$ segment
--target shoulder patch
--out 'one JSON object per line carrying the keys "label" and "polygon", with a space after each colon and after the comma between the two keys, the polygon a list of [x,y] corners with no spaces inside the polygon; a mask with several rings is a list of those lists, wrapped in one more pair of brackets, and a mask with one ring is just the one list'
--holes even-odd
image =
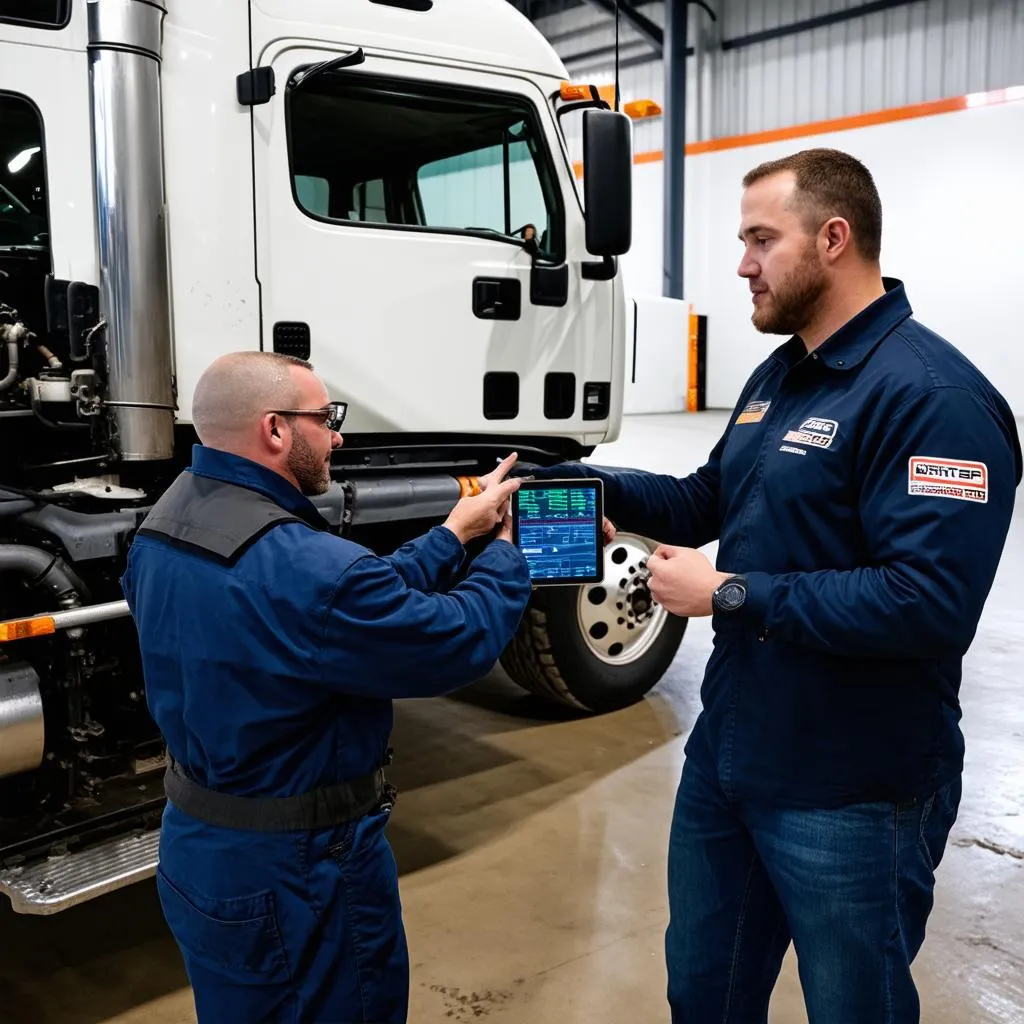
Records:
{"label": "shoulder patch", "polygon": [[754,423],[759,422],[763,419],[771,404],[770,400],[766,401],[750,401],[736,420],[736,424]]}
{"label": "shoulder patch", "polygon": [[909,459],[908,494],[944,497],[979,503],[988,503],[988,476],[987,467],[985,463],[954,460],[934,457],[914,456]]}

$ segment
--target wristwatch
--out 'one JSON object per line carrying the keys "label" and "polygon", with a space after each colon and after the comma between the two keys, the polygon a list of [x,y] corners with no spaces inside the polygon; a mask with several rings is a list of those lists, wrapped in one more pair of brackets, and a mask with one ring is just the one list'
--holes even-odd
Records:
{"label": "wristwatch", "polygon": [[715,611],[726,613],[734,612],[741,608],[747,597],[747,585],[746,578],[741,575],[734,575],[725,580],[714,592],[712,596],[712,606]]}

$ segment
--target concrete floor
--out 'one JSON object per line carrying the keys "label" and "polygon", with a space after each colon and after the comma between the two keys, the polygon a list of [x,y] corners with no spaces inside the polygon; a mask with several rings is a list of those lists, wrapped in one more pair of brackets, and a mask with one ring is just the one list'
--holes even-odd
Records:
{"label": "concrete floor", "polygon": [[[402,792],[390,832],[399,863],[412,962],[412,1022],[571,1024],[667,1020],[662,942],[666,920],[664,875],[668,822],[685,739],[698,709],[697,694],[711,639],[708,623],[692,621],[674,665],[648,700],[614,716],[575,720],[519,691],[500,671],[454,697],[399,705],[394,777]],[[963,690],[968,761],[961,815],[938,875],[936,907],[915,973],[922,993],[923,1020],[937,1024],[1024,1023],[1024,708],[1020,681],[1024,671],[1024,501],[1019,501],[1011,538],[974,647],[966,660]],[[165,928],[151,881],[49,919],[17,918],[4,899],[0,919],[0,1023],[12,1024],[185,1024],[196,1019],[175,944]],[[599,451],[594,461],[685,473],[699,465],[725,423],[722,414],[628,419],[621,441]],[[771,1024],[806,1022],[792,952],[772,1001]]]}

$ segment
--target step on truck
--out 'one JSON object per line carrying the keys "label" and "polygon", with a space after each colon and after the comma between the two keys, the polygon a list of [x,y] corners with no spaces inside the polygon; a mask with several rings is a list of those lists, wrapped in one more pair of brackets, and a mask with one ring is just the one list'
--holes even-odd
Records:
{"label": "step on truck", "polygon": [[[0,7],[0,887],[20,913],[51,914],[154,873],[166,752],[147,710],[136,634],[118,583],[134,533],[160,494],[188,464],[196,436],[188,418],[196,379],[217,356],[257,348],[309,358],[334,399],[350,403],[345,446],[334,455],[331,489],[316,502],[334,529],[383,553],[442,520],[475,479],[513,449],[534,466],[585,458],[620,432],[626,321],[619,258],[630,245],[631,123],[591,89],[568,85],[565,67],[538,31],[505,0],[244,0],[220,5],[181,0],[5,0]],[[516,683],[586,713],[615,710],[637,701],[662,677],[686,627],[654,604],[636,573],[652,543],[622,534],[607,550],[607,585],[539,591],[501,664]],[[584,176],[579,181],[564,131],[568,118],[582,118]]]}

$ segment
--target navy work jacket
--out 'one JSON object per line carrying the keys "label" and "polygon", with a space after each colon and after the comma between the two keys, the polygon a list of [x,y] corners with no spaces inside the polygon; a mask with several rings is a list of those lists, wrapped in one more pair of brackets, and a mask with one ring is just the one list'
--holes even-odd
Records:
{"label": "navy work jacket", "polygon": [[531,594],[526,560],[509,542],[490,543],[461,574],[466,551],[451,531],[439,526],[385,558],[332,533],[313,504],[280,475],[249,460],[196,445],[191,473],[256,490],[305,521],[279,524],[258,538],[232,565],[141,533],[132,544],[122,585],[138,629],[148,705],[173,757],[203,786],[237,795],[290,796],[369,774],[382,764],[393,725],[392,698],[433,696],[449,692],[486,674],[515,632]]}
{"label": "navy work jacket", "polygon": [[748,597],[741,611],[714,615],[715,642],[701,691],[703,708],[687,745],[687,754],[716,771],[727,795],[787,805],[827,807],[862,801],[913,799],[932,791],[961,771],[964,748],[960,722],[961,661],[973,638],[1000,559],[1023,469],[1015,419],[1003,398],[959,351],[914,320],[902,282],[885,279],[886,293],[809,354],[799,336],[780,346],[749,378],[724,434],[703,466],[686,479],[573,464],[542,471],[540,475],[596,475],[605,479],[606,513],[619,527],[669,544],[696,548],[719,539],[718,570],[748,576]]}

